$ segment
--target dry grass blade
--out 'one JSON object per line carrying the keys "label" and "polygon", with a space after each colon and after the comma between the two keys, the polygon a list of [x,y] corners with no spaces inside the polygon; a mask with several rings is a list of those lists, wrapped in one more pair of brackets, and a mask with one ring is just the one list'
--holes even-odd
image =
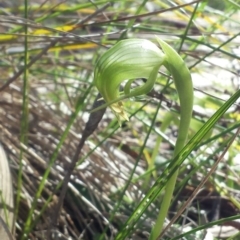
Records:
{"label": "dry grass blade", "polygon": [[6,224],[0,216],[0,239],[3,240],[13,240],[13,238]]}
{"label": "dry grass blade", "polygon": [[12,180],[11,173],[9,167],[9,163],[5,153],[4,150],[0,144],[0,188],[1,194],[0,217],[5,220],[5,221],[8,225],[11,232],[14,228],[14,212],[13,210],[14,206],[14,202],[12,184]]}

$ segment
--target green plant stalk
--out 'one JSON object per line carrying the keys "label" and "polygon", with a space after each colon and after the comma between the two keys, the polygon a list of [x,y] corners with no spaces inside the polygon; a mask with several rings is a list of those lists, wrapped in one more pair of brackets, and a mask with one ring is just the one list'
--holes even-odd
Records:
{"label": "green plant stalk", "polygon": [[[146,94],[151,90],[156,80],[159,68],[163,64],[173,76],[175,86],[179,96],[181,110],[180,111],[180,119],[178,135],[174,152],[174,156],[175,158],[184,146],[187,139],[192,113],[193,101],[193,87],[190,73],[184,62],[177,52],[161,39],[157,38],[158,42],[162,48],[163,52],[151,42],[147,40],[135,39],[124,40],[119,42],[105,53],[99,60],[96,65],[94,73],[94,82],[99,91],[107,104],[100,107],[109,106],[115,114],[121,126],[121,120],[128,120],[128,117],[124,110],[123,104],[121,100]],[[156,224],[152,230],[151,238],[155,240],[161,232],[170,204],[177,177],[178,172],[176,168],[175,172],[170,178],[166,186],[166,191],[158,218]],[[147,80],[144,85],[132,89],[131,86],[135,78],[143,77]],[[124,87],[122,92],[119,91],[120,84],[127,79],[128,80]],[[172,167],[175,167],[174,162]]]}
{"label": "green plant stalk", "polygon": [[[180,119],[179,130],[174,153],[175,158],[184,146],[187,139],[189,127],[191,119],[193,103],[193,90],[191,76],[189,71],[181,57],[180,57],[176,51],[163,41],[157,38],[157,40],[161,46],[164,54],[150,42],[146,40],[140,40],[134,39],[121,41],[105,53],[96,65],[94,77],[94,81],[103,98],[113,111],[121,124],[121,120],[128,120],[128,117],[124,111],[122,102],[119,102],[126,98],[142,95],[148,93],[153,86],[157,77],[159,66],[164,65],[172,75],[174,80],[175,86],[179,96],[181,109],[180,114]],[[152,230],[151,238],[155,240],[161,232],[170,204],[178,173],[177,168],[175,172],[166,185],[166,191],[158,218],[156,224]],[[136,77],[145,77],[147,80],[145,84],[132,90],[131,85]],[[119,92],[120,83],[126,79],[129,79],[124,88],[124,92]]]}
{"label": "green plant stalk", "polygon": [[[128,32],[133,26],[136,20],[134,17],[133,19],[132,19],[129,21],[125,30],[121,35],[119,39],[120,40],[121,40],[125,37],[127,36]],[[148,1],[149,0],[143,0],[142,4],[138,7],[134,15],[137,16],[139,15],[141,11],[144,7]]]}
{"label": "green plant stalk", "polygon": [[2,218],[6,220],[5,221],[6,225],[9,227],[10,231],[12,227],[12,221],[10,224],[9,219],[9,214],[8,210],[7,206],[8,207],[2,194],[2,190],[0,190],[0,203],[1,203],[4,214],[4,218]]}
{"label": "green plant stalk", "polygon": [[229,150],[229,157],[227,162],[228,166],[227,171],[227,176],[229,176],[227,180],[227,181],[226,185],[230,188],[234,189],[234,182],[231,178],[231,176],[234,177],[234,175],[231,169],[232,166],[233,168],[234,162],[234,158],[233,160],[235,153],[234,155],[234,151],[232,147]]}
{"label": "green plant stalk", "polygon": [[[22,108],[21,125],[20,142],[26,145],[27,145],[28,139],[28,123],[29,111],[28,107],[29,101],[28,94],[29,96],[29,82],[28,80],[29,70],[27,67],[29,59],[28,48],[28,25],[24,25],[24,35],[25,33],[24,42],[24,66],[23,79]],[[23,161],[23,155],[24,151],[22,147],[21,147],[20,151],[19,162],[19,167],[17,179],[17,189],[16,200],[16,204],[14,212],[14,223],[18,217],[20,203],[21,199],[22,185]],[[24,0],[24,15],[25,19],[28,19],[28,0]]]}
{"label": "green plant stalk", "polygon": [[[147,174],[146,179],[144,185],[145,186],[144,189],[148,186],[149,186],[150,178],[151,175],[152,174],[155,180],[157,177],[157,173],[155,169],[153,172],[153,170],[155,167],[155,163],[162,141],[163,137],[160,135],[158,135],[151,157],[151,161],[148,166],[148,171],[151,173],[151,174],[148,175]],[[165,131],[169,126],[174,118],[174,113],[170,112],[167,112],[163,119],[160,129],[161,132],[165,132]]]}
{"label": "green plant stalk", "polygon": [[[171,47],[158,38],[157,39],[163,50],[166,55],[166,59],[163,64],[169,71],[172,74],[177,91],[179,96],[180,104],[180,122],[178,131],[178,135],[173,156],[175,158],[185,145],[187,138],[191,119],[192,115],[193,101],[193,89],[191,77],[190,73],[184,62],[178,54]],[[168,212],[171,201],[177,178],[178,174],[178,170],[177,169],[167,183],[165,192],[158,216],[155,225],[152,230],[151,235],[151,239],[156,240],[163,228],[164,222]]]}

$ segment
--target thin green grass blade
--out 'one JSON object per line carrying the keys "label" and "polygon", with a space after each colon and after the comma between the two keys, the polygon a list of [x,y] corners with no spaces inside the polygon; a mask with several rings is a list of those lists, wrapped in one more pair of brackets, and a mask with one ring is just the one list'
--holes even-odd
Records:
{"label": "thin green grass blade", "polygon": [[[28,27],[26,24],[24,27],[25,38],[24,36],[24,62],[23,83],[22,104],[21,129],[20,138],[20,140],[21,144],[27,145],[28,141],[28,133],[29,111],[29,80],[28,78],[29,74],[29,70],[27,67],[29,59],[28,48]],[[17,180],[17,188],[16,201],[16,205],[14,213],[16,220],[18,217],[19,209],[21,198],[21,196],[23,181],[22,177],[23,173],[23,161],[24,151],[22,147],[21,146],[20,155],[20,161]],[[28,0],[25,0],[24,5],[24,16],[27,20],[28,18]]]}
{"label": "thin green grass blade", "polygon": [[183,162],[189,155],[199,144],[207,133],[211,130],[216,123],[223,115],[236,101],[240,96],[240,90],[238,90],[230,99],[226,101],[223,105],[204,125],[194,136],[188,143],[172,161],[168,167],[163,173],[156,181],[150,190],[143,199],[130,217],[124,225],[123,230],[119,232],[115,239],[119,240],[124,239],[129,235],[131,231],[134,226],[138,221],[151,203],[153,203],[160,194],[162,190],[168,181],[169,179],[180,166]]}
{"label": "thin green grass blade", "polygon": [[237,216],[233,216],[219,220],[210,222],[210,223],[205,224],[195,228],[185,233],[178,235],[178,236],[171,239],[172,240],[182,239],[182,237],[184,237],[188,236],[193,233],[195,234],[198,231],[206,229],[212,227],[212,226],[221,225],[226,222],[233,221],[239,219],[240,219],[240,215],[235,215]]}
{"label": "thin green grass blade", "polygon": [[195,17],[195,15],[198,9],[199,1],[195,6],[194,10],[188,22],[187,26],[181,39],[181,42],[179,47],[179,51],[181,50],[184,42],[188,33],[188,31],[189,31],[192,24],[193,20]]}

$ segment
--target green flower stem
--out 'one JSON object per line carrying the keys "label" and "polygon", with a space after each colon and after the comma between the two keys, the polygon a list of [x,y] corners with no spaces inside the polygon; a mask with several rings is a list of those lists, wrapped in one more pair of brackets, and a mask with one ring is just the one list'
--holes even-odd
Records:
{"label": "green flower stem", "polygon": [[[180,103],[180,122],[178,131],[178,135],[173,156],[174,159],[177,155],[185,145],[188,135],[190,123],[192,115],[193,103],[193,89],[191,77],[190,73],[184,62],[180,56],[171,47],[161,40],[157,38],[157,39],[163,50],[166,55],[166,60],[163,64],[169,71],[172,75],[179,97]],[[159,236],[162,230],[164,222],[168,212],[176,182],[178,174],[178,169],[169,180],[166,186],[165,192],[157,220],[151,234],[151,239],[154,240]]]}
{"label": "green flower stem", "polygon": [[[94,82],[99,91],[106,103],[106,104],[101,107],[109,106],[115,114],[120,124],[122,120],[128,120],[128,117],[124,110],[122,100],[128,98],[146,94],[151,90],[157,78],[158,71],[161,65],[164,65],[171,74],[172,74],[175,86],[179,96],[180,104],[180,120],[177,139],[173,156],[173,159],[179,153],[186,143],[192,114],[193,100],[193,87],[190,73],[184,62],[177,52],[161,39],[157,38],[163,52],[154,44],[148,40],[134,39],[123,40],[119,42],[102,55],[96,65],[94,73]],[[151,237],[154,240],[158,237],[162,230],[164,222],[168,212],[178,173],[178,169],[169,180],[167,184],[164,197],[156,223],[152,230]],[[132,89],[131,85],[136,78],[145,78],[148,80],[143,85]],[[126,80],[128,81],[123,88],[123,92],[120,92],[119,88],[121,83]]]}
{"label": "green flower stem", "polygon": [[[161,135],[158,135],[154,146],[150,160],[148,163],[147,175],[146,173],[145,177],[143,187],[145,190],[149,188],[150,181],[152,175],[155,180],[157,179],[157,172],[155,168],[155,164],[157,157],[159,153],[159,149],[160,149],[163,138]],[[174,113],[170,112],[167,112],[164,117],[161,123],[160,130],[161,133],[165,132],[165,131],[176,117]]]}

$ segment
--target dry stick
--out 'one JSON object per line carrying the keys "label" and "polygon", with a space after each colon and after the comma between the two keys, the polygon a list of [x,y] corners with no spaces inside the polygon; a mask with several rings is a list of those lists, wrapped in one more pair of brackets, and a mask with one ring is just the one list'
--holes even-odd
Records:
{"label": "dry stick", "polygon": [[7,82],[0,87],[0,92],[7,88],[10,84],[14,82],[22,73],[23,75],[23,73],[26,68],[29,69],[37,60],[41,58],[42,55],[46,54],[49,49],[55,45],[58,41],[58,39],[57,39],[53,41],[47,46],[38,54],[25,66],[24,66],[13,76],[7,80]]}
{"label": "dry stick", "polygon": [[115,19],[112,19],[107,21],[103,21],[95,23],[84,24],[84,26],[89,26],[94,25],[105,24],[115,22],[124,21],[134,19],[148,17],[150,16],[159,14],[170,11],[177,10],[177,9],[192,5],[200,2],[205,0],[197,0],[185,4],[179,5],[165,9],[161,10],[154,11],[149,13],[142,14],[129,16]]}
{"label": "dry stick", "polygon": [[[23,74],[23,73],[26,68],[28,69],[39,59],[45,54],[46,54],[49,49],[53,47],[58,43],[59,39],[57,38],[53,40],[52,40],[49,45],[48,45],[38,54],[34,57],[32,59],[27,65],[22,67],[16,74],[7,80],[5,84],[3,84],[0,88],[0,92],[7,88],[10,84],[14,82],[19,76]],[[97,15],[111,5],[111,3],[108,3],[102,7],[92,14],[83,19],[79,24],[82,24]],[[67,32],[62,32],[64,33],[63,36],[65,36],[69,33]],[[81,38],[80,35],[79,38]]]}
{"label": "dry stick", "polygon": [[[68,185],[70,178],[79,159],[79,156],[83,147],[85,142],[90,135],[95,131],[105,112],[106,108],[104,108],[94,112],[92,112],[89,117],[88,121],[83,132],[82,137],[78,145],[74,156],[71,163],[70,164],[65,175],[62,187],[57,206],[56,205],[55,213],[52,219],[52,226],[57,226],[57,223],[65,196],[67,191]],[[100,100],[98,99],[102,96],[98,94],[93,105],[93,109],[94,109],[100,106],[105,103],[104,100]]]}
{"label": "dry stick", "polygon": [[168,224],[162,232],[157,239],[160,239],[164,234],[174,223],[178,218],[184,211],[192,201],[199,191],[207,181],[208,179],[211,175],[216,169],[219,163],[223,158],[230,147],[235,139],[239,134],[240,133],[240,129],[239,127],[237,131],[234,135],[234,136],[218,159],[212,167],[208,173],[197,187],[185,203],[180,209],[177,213]]}

